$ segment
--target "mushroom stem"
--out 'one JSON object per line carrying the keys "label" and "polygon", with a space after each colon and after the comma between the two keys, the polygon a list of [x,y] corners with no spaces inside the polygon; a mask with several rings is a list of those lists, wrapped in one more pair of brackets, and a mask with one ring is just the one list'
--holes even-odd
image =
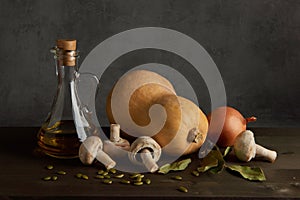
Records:
{"label": "mushroom stem", "polygon": [[109,169],[113,168],[116,164],[116,162],[111,159],[110,156],[109,156],[103,151],[99,149],[96,156],[96,159],[100,162],[108,169]]}
{"label": "mushroom stem", "polygon": [[110,141],[114,142],[118,142],[121,138],[120,137],[120,125],[118,124],[111,124],[110,127]]}
{"label": "mushroom stem", "polygon": [[277,156],[277,155],[276,151],[271,150],[267,149],[260,145],[256,144],[256,157],[259,157],[264,159],[268,161],[273,163],[275,160]]}
{"label": "mushroom stem", "polygon": [[147,149],[143,149],[142,151],[141,149],[141,156],[140,154],[143,163],[148,170],[152,173],[158,170],[158,168],[159,168],[154,159],[151,152]]}

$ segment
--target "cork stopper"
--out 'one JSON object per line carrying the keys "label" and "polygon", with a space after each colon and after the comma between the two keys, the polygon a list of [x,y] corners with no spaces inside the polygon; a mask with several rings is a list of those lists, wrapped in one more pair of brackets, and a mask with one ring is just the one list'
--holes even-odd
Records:
{"label": "cork stopper", "polygon": [[76,40],[64,39],[60,39],[56,41],[56,44],[58,48],[65,50],[74,51],[76,50],[76,46],[77,42]]}
{"label": "cork stopper", "polygon": [[76,58],[77,54],[76,50],[77,46],[77,42],[76,40],[64,39],[60,39],[56,41],[56,45],[58,48],[63,50],[63,57],[61,65],[62,63],[65,66],[75,66],[76,64]]}

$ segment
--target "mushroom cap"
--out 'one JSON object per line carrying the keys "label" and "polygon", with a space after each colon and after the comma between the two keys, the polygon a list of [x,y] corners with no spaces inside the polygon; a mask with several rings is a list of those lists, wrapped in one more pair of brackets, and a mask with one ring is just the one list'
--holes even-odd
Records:
{"label": "mushroom cap", "polygon": [[131,144],[130,152],[128,155],[130,160],[134,163],[138,164],[142,164],[138,159],[137,161],[136,155],[141,152],[141,150],[145,149],[149,149],[152,154],[154,160],[156,163],[159,159],[161,155],[161,148],[160,146],[155,140],[148,136],[142,136],[138,138]]}
{"label": "mushroom cap", "polygon": [[96,156],[99,149],[102,149],[103,145],[102,141],[101,140],[98,136],[88,136],[90,137],[86,138],[80,146],[79,151],[79,157],[82,163],[87,165],[92,164]]}
{"label": "mushroom cap", "polygon": [[249,130],[247,130],[242,132],[236,137],[234,145],[234,151],[236,155],[239,160],[248,162],[249,161],[253,158],[255,157],[256,151],[256,146],[253,132]]}

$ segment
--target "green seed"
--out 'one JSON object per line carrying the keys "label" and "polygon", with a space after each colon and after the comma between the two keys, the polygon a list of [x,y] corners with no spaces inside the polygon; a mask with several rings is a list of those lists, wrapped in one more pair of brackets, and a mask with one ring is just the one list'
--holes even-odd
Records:
{"label": "green seed", "polygon": [[105,170],[100,170],[96,173],[99,175],[103,175],[104,171]]}
{"label": "green seed", "polygon": [[111,178],[110,175],[104,175],[104,178],[109,179]]}
{"label": "green seed", "polygon": [[105,170],[102,174],[103,176],[108,175],[108,172],[106,171]]}
{"label": "green seed", "polygon": [[76,174],[76,178],[77,178],[81,179],[83,175],[84,174],[78,173]]}
{"label": "green seed", "polygon": [[142,180],[143,178],[139,176],[136,178],[137,183],[138,182],[142,182]]}
{"label": "green seed", "polygon": [[61,175],[65,175],[67,173],[64,171],[58,171],[57,174]]}
{"label": "green seed", "polygon": [[124,174],[119,174],[114,176],[116,178],[123,178],[124,176]]}
{"label": "green seed", "polygon": [[96,175],[95,178],[99,179],[103,179],[105,177],[102,175]]}
{"label": "green seed", "polygon": [[82,175],[82,177],[80,178],[87,180],[90,178],[86,175]]}
{"label": "green seed", "polygon": [[180,176],[173,176],[172,179],[178,180],[182,180],[182,177]]}
{"label": "green seed", "polygon": [[186,193],[188,192],[188,189],[186,187],[182,186],[181,186],[177,189],[180,191]]}
{"label": "green seed", "polygon": [[43,178],[44,181],[47,181],[51,180],[51,177],[49,176]]}
{"label": "green seed", "polygon": [[113,174],[115,174],[117,172],[116,169],[112,168],[108,170],[110,171],[109,172]]}
{"label": "green seed", "polygon": [[51,170],[55,167],[52,165],[48,165],[47,164],[46,169]]}
{"label": "green seed", "polygon": [[102,183],[108,184],[112,184],[112,180],[106,179],[102,181],[104,182]]}
{"label": "green seed", "polygon": [[51,180],[52,179],[54,181],[55,181],[59,178],[56,176],[52,176]]}
{"label": "green seed", "polygon": [[134,179],[141,175],[142,174],[134,174],[129,177],[132,179]]}
{"label": "green seed", "polygon": [[133,184],[137,186],[143,185],[143,182],[139,181],[135,181]]}
{"label": "green seed", "polygon": [[146,179],[144,180],[145,184],[149,185],[150,183],[151,185],[151,180],[150,179]]}
{"label": "green seed", "polygon": [[130,181],[128,180],[123,179],[123,181],[122,179],[120,183],[126,184],[130,184]]}
{"label": "green seed", "polygon": [[200,175],[199,172],[194,170],[193,172],[192,170],[192,175],[193,175],[197,177]]}

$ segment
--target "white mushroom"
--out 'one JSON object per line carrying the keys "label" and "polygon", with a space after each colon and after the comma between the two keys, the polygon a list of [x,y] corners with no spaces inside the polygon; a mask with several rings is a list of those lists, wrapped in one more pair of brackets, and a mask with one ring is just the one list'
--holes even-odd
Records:
{"label": "white mushroom", "polygon": [[92,164],[95,158],[100,162],[108,169],[113,168],[116,164],[116,162],[111,159],[106,153],[102,151],[103,144],[101,140],[98,136],[89,136],[88,138],[84,140],[79,149],[79,157],[82,163],[88,165]]}
{"label": "white mushroom", "polygon": [[274,162],[277,156],[277,155],[276,151],[273,151],[265,148],[260,145],[256,144],[255,141],[253,132],[249,130],[246,130],[238,135],[235,140],[234,146],[234,150],[235,154],[239,160],[247,162],[249,162],[252,158],[257,157],[266,160],[270,162]]}
{"label": "white mushroom", "polygon": [[[161,155],[161,148],[159,144],[153,139],[150,137],[146,136],[142,136],[138,138],[132,143],[130,150],[129,157],[129,158],[133,163],[143,165],[152,173],[158,170],[159,166],[158,168],[157,162],[159,159]],[[137,156],[139,153],[141,160],[138,159]]]}
{"label": "white mushroom", "polygon": [[106,140],[104,141],[103,150],[105,152],[111,156],[114,157],[119,157],[126,156],[126,155],[130,149],[130,144],[127,140],[120,137],[120,125],[118,124],[111,124],[110,127],[110,140]]}

